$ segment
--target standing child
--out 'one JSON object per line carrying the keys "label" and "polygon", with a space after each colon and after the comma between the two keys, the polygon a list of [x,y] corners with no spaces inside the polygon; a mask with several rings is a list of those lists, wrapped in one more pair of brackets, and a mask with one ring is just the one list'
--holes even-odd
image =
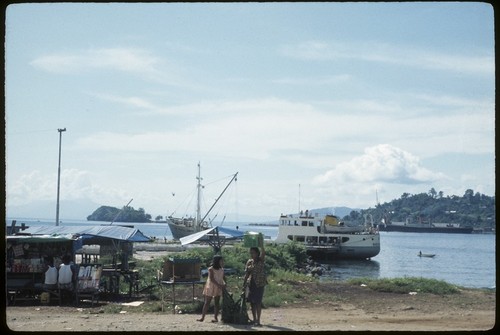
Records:
{"label": "standing child", "polygon": [[224,268],[223,270],[224,262],[222,256],[217,255],[213,257],[212,265],[208,268],[208,278],[203,291],[203,294],[205,298],[202,313],[202,317],[196,321],[203,322],[206,314],[210,305],[212,298],[214,298],[215,306],[214,314],[214,318],[211,322],[218,322],[218,315],[220,307],[220,297],[222,296],[223,290],[225,286],[224,277]]}

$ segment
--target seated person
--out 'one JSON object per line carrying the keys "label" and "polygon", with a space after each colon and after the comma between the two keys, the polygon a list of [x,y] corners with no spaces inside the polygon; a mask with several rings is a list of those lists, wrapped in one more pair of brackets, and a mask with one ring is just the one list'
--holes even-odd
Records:
{"label": "seated person", "polygon": [[63,264],[60,265],[58,276],[58,284],[60,289],[67,290],[74,290],[74,283],[76,280],[76,272],[73,267],[71,263],[71,256],[65,255],[63,258]]}
{"label": "seated person", "polygon": [[58,277],[58,271],[54,265],[53,262],[53,258],[49,256],[46,260],[46,262],[44,270],[44,278],[43,289],[48,290],[53,290],[57,289]]}

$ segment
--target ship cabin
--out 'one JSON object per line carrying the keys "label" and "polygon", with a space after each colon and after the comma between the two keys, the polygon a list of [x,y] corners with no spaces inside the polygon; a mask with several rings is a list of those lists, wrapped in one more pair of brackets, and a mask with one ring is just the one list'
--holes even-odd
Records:
{"label": "ship cabin", "polygon": [[309,227],[321,227],[323,220],[324,216],[319,216],[318,213],[315,213],[314,216],[310,215],[308,210],[306,210],[305,213],[301,211],[300,215],[296,215],[292,214],[286,215],[282,214],[280,217],[280,225],[296,226]]}
{"label": "ship cabin", "polygon": [[335,225],[340,228],[344,227],[344,223],[338,220],[336,216],[330,215],[324,216],[317,213],[311,214],[307,210],[299,215],[288,214],[290,215],[281,215],[279,223],[282,229],[287,231],[286,236],[288,240],[305,243],[307,245],[315,245],[334,246],[348,241],[350,237],[340,237],[328,228],[330,224]]}

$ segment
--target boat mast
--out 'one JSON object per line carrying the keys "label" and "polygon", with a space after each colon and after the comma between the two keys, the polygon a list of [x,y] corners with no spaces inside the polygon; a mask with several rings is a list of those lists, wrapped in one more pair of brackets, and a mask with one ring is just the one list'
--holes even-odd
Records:
{"label": "boat mast", "polygon": [[209,214],[214,207],[225,192],[233,181],[238,179],[237,178],[238,172],[236,172],[233,176],[232,178],[221,193],[210,208],[202,219],[201,221],[205,220],[205,219]]}
{"label": "boat mast", "polygon": [[299,182],[298,189],[298,212],[300,216],[301,208],[301,186]]}
{"label": "boat mast", "polygon": [[114,217],[110,224],[111,225],[113,224],[125,208],[127,208],[129,205],[133,200],[133,197],[122,209],[121,208],[115,217]]}
{"label": "boat mast", "polygon": [[195,226],[197,230],[198,231],[202,221],[201,218],[201,186],[202,188],[201,182],[202,178],[201,177],[201,172],[200,161],[198,164],[197,189],[197,200],[196,217]]}

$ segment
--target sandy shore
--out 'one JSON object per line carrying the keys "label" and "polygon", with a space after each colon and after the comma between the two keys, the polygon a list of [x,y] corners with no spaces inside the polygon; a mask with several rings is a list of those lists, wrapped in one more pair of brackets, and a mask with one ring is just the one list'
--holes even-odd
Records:
{"label": "sandy shore", "polygon": [[488,330],[495,326],[496,293],[491,291],[465,290],[458,294],[442,296],[427,294],[413,295],[377,292],[364,288],[340,284],[332,292],[332,302],[317,302],[306,305],[295,304],[281,308],[270,308],[263,310],[262,323],[264,327],[254,327],[210,322],[211,318],[207,316],[206,321],[202,323],[195,321],[198,315],[190,314],[172,314],[172,312],[141,312],[141,306],[121,308],[121,312],[114,313],[104,312],[103,305],[94,307],[87,306],[82,308],[51,306],[7,306],[6,311],[6,324],[10,330],[19,331],[139,331],[144,332],[167,331],[228,331],[251,330],[263,331],[278,330],[314,331],[335,330],[346,331],[435,331]]}

